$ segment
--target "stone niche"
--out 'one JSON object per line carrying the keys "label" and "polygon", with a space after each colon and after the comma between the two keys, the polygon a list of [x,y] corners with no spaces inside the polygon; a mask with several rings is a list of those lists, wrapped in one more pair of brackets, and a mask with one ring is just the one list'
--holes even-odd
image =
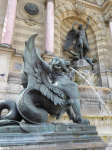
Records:
{"label": "stone niche", "polygon": [[[60,49],[60,56],[65,59],[68,60],[70,60],[70,58],[68,57],[73,56],[67,52],[63,51],[63,47],[66,39],[67,33],[70,32],[68,31],[72,29],[73,22],[75,22],[86,25],[87,22],[81,19],[82,18],[78,19],[78,17],[69,17],[65,19],[60,23],[60,41],[56,39],[56,36],[55,39],[55,48],[57,45],[57,48]],[[91,52],[87,54],[91,59],[96,58],[97,58],[95,47],[96,47],[96,44],[94,44],[95,39],[95,35],[91,28],[92,27],[88,27],[87,31],[86,32],[88,37],[88,41]],[[98,63],[96,63],[94,67],[94,72],[97,73],[98,69],[97,70],[98,66]],[[68,50],[70,50],[74,51],[73,48],[74,43],[75,45],[75,40]],[[75,27],[77,30],[78,25],[76,25]],[[59,48],[58,47],[59,45]]]}

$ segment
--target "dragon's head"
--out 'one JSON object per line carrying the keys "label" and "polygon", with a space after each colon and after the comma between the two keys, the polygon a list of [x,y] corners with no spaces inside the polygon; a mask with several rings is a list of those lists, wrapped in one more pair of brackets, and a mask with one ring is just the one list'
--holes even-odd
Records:
{"label": "dragon's head", "polygon": [[64,71],[64,73],[68,73],[69,72],[70,62],[65,60],[66,59],[62,59],[56,56],[57,57],[52,58],[50,62],[49,63],[51,66],[52,70],[60,74],[62,74]]}

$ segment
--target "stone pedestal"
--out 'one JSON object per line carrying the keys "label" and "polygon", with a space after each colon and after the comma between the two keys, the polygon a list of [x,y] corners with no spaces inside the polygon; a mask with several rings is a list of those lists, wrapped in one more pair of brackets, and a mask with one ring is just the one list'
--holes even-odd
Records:
{"label": "stone pedestal", "polygon": [[[45,150],[106,150],[106,143],[102,141],[100,137],[99,137],[95,126],[89,125],[81,125],[72,123],[66,124],[49,124],[45,123],[47,124],[33,125],[27,125],[25,128],[25,125],[20,126],[22,127],[16,125],[16,126],[11,127],[11,126],[0,127],[0,134],[1,132],[0,141],[0,145],[2,148],[2,150],[6,149],[11,149],[13,145],[13,149],[18,149],[43,150],[47,149]],[[30,133],[25,133],[25,131],[21,129],[21,127],[26,130],[27,128]]]}

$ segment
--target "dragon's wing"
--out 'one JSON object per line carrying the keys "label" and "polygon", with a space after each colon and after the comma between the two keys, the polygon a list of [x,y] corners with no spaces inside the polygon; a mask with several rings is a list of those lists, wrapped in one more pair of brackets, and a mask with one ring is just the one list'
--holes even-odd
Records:
{"label": "dragon's wing", "polygon": [[73,29],[69,31],[66,37],[65,46],[64,44],[64,49],[66,49],[66,50],[72,45],[73,41],[75,41],[77,38],[77,29],[75,32]]}
{"label": "dragon's wing", "polygon": [[39,52],[35,47],[34,43],[36,35],[37,34],[33,34],[25,43],[25,50],[23,54],[24,65],[22,70],[21,77],[21,83],[24,87],[24,83],[27,83],[27,88],[34,88],[39,91],[45,96],[52,101],[55,105],[60,104],[60,105],[64,104],[64,95],[63,91],[62,91],[57,87],[56,87],[50,82],[49,75],[51,73],[51,69],[48,63],[47,63],[40,57]]}

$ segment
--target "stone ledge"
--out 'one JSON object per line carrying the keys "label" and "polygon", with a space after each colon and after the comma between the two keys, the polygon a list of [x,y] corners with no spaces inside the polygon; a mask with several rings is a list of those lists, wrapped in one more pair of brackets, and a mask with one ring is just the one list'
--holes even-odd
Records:
{"label": "stone ledge", "polygon": [[0,46],[0,51],[7,52],[15,53],[15,49],[11,48],[4,47]]}
{"label": "stone ledge", "polygon": [[[84,125],[71,123],[67,124],[61,123],[63,124],[48,124],[48,123],[33,125],[29,124],[21,123],[21,127],[16,125],[0,127],[0,134],[1,132],[0,141],[0,146],[5,148],[7,146],[10,148],[16,146],[16,148],[21,145],[21,149],[23,145],[26,148],[31,150],[34,148],[37,150],[39,149],[40,150],[51,150],[49,149],[56,150],[54,149],[64,150],[68,149],[69,150],[85,150],[83,149],[92,150],[105,150],[107,145],[106,144],[106,143],[102,141],[100,137],[99,137],[95,126],[89,125]],[[26,133],[25,129],[26,130],[31,132],[30,133]]]}
{"label": "stone ledge", "polygon": [[94,150],[106,150],[105,145],[105,143],[101,142],[96,143],[96,142],[91,143],[91,142],[89,143],[84,143],[72,144],[68,143],[64,144],[54,144],[38,145],[31,145],[27,146],[29,145],[21,146],[23,145],[19,146],[15,146],[1,147],[0,150],[12,149],[15,150],[19,149],[20,150],[20,149],[29,150],[86,150],[84,149],[89,150],[93,150],[94,147]]}

